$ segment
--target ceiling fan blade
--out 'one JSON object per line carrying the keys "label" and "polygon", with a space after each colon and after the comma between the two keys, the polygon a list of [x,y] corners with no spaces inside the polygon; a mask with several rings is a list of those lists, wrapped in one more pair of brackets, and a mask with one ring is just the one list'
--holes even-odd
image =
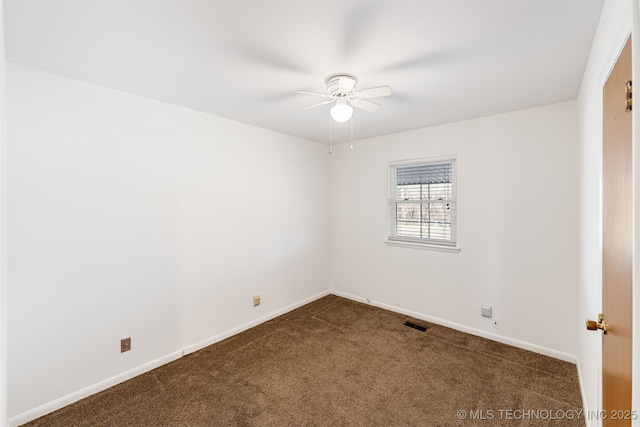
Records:
{"label": "ceiling fan blade", "polygon": [[355,96],[359,98],[369,98],[382,97],[391,95],[391,88],[388,86],[382,86],[362,90],[355,92]]}
{"label": "ceiling fan blade", "polygon": [[344,60],[352,58],[355,53],[365,47],[367,35],[371,35],[375,29],[374,25],[376,21],[376,16],[380,8],[375,2],[361,2],[353,11],[346,16],[341,25],[343,27],[341,33],[341,52]]}
{"label": "ceiling fan blade", "polygon": [[354,107],[364,110],[368,112],[375,112],[380,106],[380,105],[372,102],[361,99],[353,99],[350,104]]}
{"label": "ceiling fan blade", "polygon": [[305,94],[317,96],[324,97],[331,97],[331,96],[325,93],[314,92],[310,91],[300,90],[297,92],[300,94]]}
{"label": "ceiling fan blade", "polygon": [[457,52],[453,53],[450,52],[446,53],[430,53],[393,64],[385,67],[378,71],[387,72],[392,71],[409,70],[414,68],[427,67],[433,68],[434,67],[441,66],[451,61],[456,59]]}
{"label": "ceiling fan blade", "polygon": [[345,92],[346,93],[351,92],[351,91],[355,85],[355,80],[349,77],[345,76],[339,78],[339,84],[338,82],[339,89],[341,92]]}
{"label": "ceiling fan blade", "polygon": [[330,100],[324,101],[302,108],[301,111],[303,111],[314,108],[320,106],[332,103],[335,101],[332,99]]}
{"label": "ceiling fan blade", "polygon": [[288,72],[305,73],[308,71],[299,64],[292,61],[285,57],[278,55],[275,51],[269,52],[265,52],[264,46],[259,49],[252,46],[246,45],[241,45],[236,48],[240,54],[249,60],[254,61],[273,68],[277,68]]}

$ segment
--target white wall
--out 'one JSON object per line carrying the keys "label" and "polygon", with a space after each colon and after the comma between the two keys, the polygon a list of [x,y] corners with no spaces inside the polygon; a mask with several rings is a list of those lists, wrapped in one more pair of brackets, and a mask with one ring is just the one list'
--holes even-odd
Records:
{"label": "white wall", "polygon": [[[357,143],[353,150],[345,143],[335,147],[331,164],[331,286],[337,293],[370,299],[379,305],[396,309],[475,333],[570,360],[576,352],[575,327],[577,268],[577,167],[576,102],[569,102],[375,138]],[[457,154],[458,176],[458,238],[461,252],[456,254],[386,246],[387,228],[387,161]],[[490,321],[480,315],[480,304],[491,304],[501,325],[499,330],[493,329]]]}
{"label": "white wall", "polygon": [[[577,295],[578,301],[578,311],[573,334],[579,338],[578,357],[585,406],[585,410],[597,410],[601,408],[601,334],[586,331],[584,324],[586,318],[594,319],[602,309],[601,194],[602,150],[602,88],[615,61],[625,42],[631,28],[631,1],[607,1],[604,6],[601,18],[584,75],[578,100],[579,122],[580,216],[580,275]],[[592,425],[596,425],[596,420],[586,420]]]}
{"label": "white wall", "polygon": [[5,426],[7,421],[7,372],[6,368],[7,358],[7,304],[5,243],[6,229],[6,224],[5,220],[6,212],[5,208],[6,204],[5,179],[6,175],[5,150],[6,146],[5,141],[5,112],[6,98],[5,81],[6,69],[4,39],[3,2],[0,1],[0,427]]}
{"label": "white wall", "polygon": [[[9,372],[9,415],[14,423],[25,421],[139,371],[229,335],[327,292],[329,237],[328,154],[323,145],[9,63],[7,79],[8,184]],[[119,339],[132,336],[132,351],[120,354]],[[262,306],[252,308],[252,295],[262,295]]]}

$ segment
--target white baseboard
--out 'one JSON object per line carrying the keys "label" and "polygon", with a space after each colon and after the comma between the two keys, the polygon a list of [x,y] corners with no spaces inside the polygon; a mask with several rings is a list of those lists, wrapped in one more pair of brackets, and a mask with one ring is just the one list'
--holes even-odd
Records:
{"label": "white baseboard", "polygon": [[[582,406],[584,414],[588,414],[589,410],[587,403],[585,390],[581,367],[579,358],[577,358],[576,363],[579,385],[582,401]],[[596,427],[597,423],[597,420],[592,419],[592,417],[585,416],[585,422],[587,427]]]}
{"label": "white baseboard", "polygon": [[26,423],[92,395],[107,389],[132,378],[178,359],[183,355],[182,351],[176,351],[169,354],[129,370],[67,395],[22,413],[9,419],[8,423],[9,427],[16,427]]}
{"label": "white baseboard", "polygon": [[342,292],[332,289],[328,293],[355,301],[364,303],[391,311],[409,316],[470,334],[534,352],[572,363],[576,363],[577,359],[575,355],[530,343],[516,339],[493,333],[470,327],[406,309],[376,301],[372,301],[367,298]]}
{"label": "white baseboard", "polygon": [[208,338],[186,347],[183,350],[185,355],[189,354],[237,334],[284,314],[325,296],[329,295],[329,291],[324,291],[322,292],[297,302],[258,318],[232,329]]}
{"label": "white baseboard", "polygon": [[206,339],[177,351],[171,353],[119,374],[77,391],[12,417],[8,421],[8,427],[16,427],[31,421],[69,405],[82,399],[102,391],[173,361],[215,343],[237,334],[288,312],[328,295],[330,291],[325,291],[289,305],[227,331]]}

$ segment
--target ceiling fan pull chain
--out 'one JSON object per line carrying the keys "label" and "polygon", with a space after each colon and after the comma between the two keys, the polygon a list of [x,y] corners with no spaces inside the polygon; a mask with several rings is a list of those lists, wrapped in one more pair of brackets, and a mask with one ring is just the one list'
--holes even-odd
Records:
{"label": "ceiling fan pull chain", "polygon": [[353,130],[354,124],[353,126],[354,119],[353,115],[350,122],[350,133],[351,141],[350,148],[353,149]]}
{"label": "ceiling fan pull chain", "polygon": [[330,141],[329,154],[332,154],[333,148],[333,121],[331,117],[329,117],[330,127]]}

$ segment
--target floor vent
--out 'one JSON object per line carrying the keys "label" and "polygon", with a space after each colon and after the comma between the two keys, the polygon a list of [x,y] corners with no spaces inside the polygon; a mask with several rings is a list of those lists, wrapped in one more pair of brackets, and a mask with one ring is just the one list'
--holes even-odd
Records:
{"label": "floor vent", "polygon": [[426,327],[414,324],[414,323],[408,321],[404,323],[404,325],[422,332],[424,332],[428,329]]}

